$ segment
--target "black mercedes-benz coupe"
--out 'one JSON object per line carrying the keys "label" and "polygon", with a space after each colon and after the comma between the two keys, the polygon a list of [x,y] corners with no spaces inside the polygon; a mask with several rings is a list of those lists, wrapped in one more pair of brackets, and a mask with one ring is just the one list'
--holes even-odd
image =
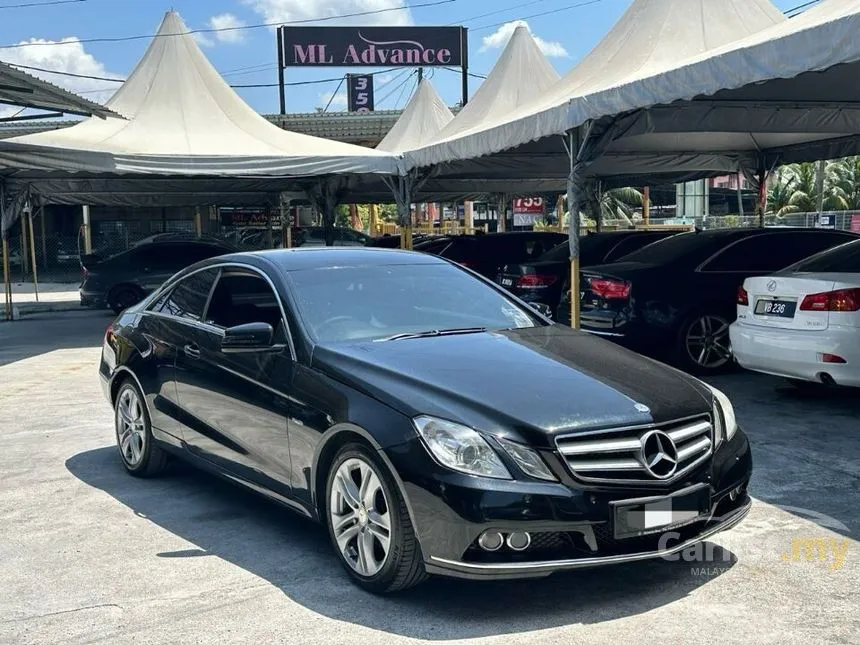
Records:
{"label": "black mercedes-benz coupe", "polygon": [[99,370],[105,393],[115,410],[116,439],[124,469],[136,476],[157,476],[175,455],[259,492],[327,526],[334,549],[354,581],[375,593],[404,589],[434,574],[483,579],[545,576],[558,570],[640,560],[673,554],[739,522],[749,510],[750,448],[726,396],[699,380],[599,338],[552,323],[490,281],[446,259],[407,251],[364,248],[288,250],[232,254],[200,262],[178,273],[147,298],[123,312],[106,331]]}

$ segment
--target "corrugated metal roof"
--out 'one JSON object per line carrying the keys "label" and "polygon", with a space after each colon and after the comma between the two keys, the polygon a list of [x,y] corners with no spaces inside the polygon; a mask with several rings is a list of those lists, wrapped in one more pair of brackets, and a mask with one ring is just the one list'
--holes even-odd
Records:
{"label": "corrugated metal roof", "polygon": [[[402,110],[386,110],[367,113],[331,112],[298,113],[282,115],[264,115],[268,120],[284,129],[299,133],[361,145],[376,146],[392,127],[401,114]],[[80,121],[74,120],[48,120],[40,121],[0,124],[0,139],[3,139],[68,127]]]}
{"label": "corrugated metal roof", "polygon": [[93,115],[101,117],[110,116],[118,116],[106,107],[13,67],[0,61],[0,103],[16,106],[56,111],[71,114],[89,116]]}

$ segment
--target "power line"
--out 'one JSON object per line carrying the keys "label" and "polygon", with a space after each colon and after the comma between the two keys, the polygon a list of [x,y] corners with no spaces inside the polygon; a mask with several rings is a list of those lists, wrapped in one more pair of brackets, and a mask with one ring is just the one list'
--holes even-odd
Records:
{"label": "power line", "polygon": [[338,92],[343,85],[344,81],[346,77],[342,77],[337,87],[336,87],[324,109],[323,108],[323,112],[327,112],[328,109],[335,98]]}
{"label": "power line", "polygon": [[0,10],[5,9],[9,9],[33,7],[50,6],[86,2],[90,0],[51,0],[43,2],[36,2],[22,3],[11,5],[0,5]]}
{"label": "power line", "polygon": [[413,74],[417,74],[417,69],[409,73],[403,81],[394,88],[384,97],[377,102],[380,106],[389,98],[409,81]]}
{"label": "power line", "polygon": [[[821,1],[819,0],[811,0],[793,8],[787,10],[782,13],[786,14],[786,15],[790,14],[794,14],[799,11],[807,8]],[[789,17],[795,17],[794,15]]]}
{"label": "power line", "polygon": [[480,26],[472,29],[472,31],[479,31],[501,26],[508,23],[558,13],[572,9],[597,4],[602,2],[605,0],[586,0],[588,1],[576,3],[563,7],[533,14],[514,19],[486,25]]}
{"label": "power line", "polygon": [[456,25],[486,17],[525,7],[546,2],[546,0],[533,0],[530,2],[522,3],[493,11],[465,18],[449,23],[447,25]]}
{"label": "power line", "polygon": [[455,2],[459,0],[435,0],[428,2],[406,6],[369,10],[339,15],[297,20],[265,23],[217,28],[209,28],[193,29],[177,34],[153,34],[119,37],[97,37],[80,39],[64,42],[52,42],[40,41],[7,45],[0,47],[0,49],[8,49],[37,46],[55,46],[73,43],[91,43],[122,42],[166,37],[181,36],[198,33],[204,34],[265,28],[286,25],[294,25],[323,22],[348,18],[376,15],[389,12],[436,6]]}

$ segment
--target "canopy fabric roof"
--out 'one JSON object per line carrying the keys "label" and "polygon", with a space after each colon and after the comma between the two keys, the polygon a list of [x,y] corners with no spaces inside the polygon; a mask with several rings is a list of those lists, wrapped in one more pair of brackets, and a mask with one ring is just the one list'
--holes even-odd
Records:
{"label": "canopy fabric roof", "polygon": [[0,104],[6,104],[23,107],[56,111],[64,113],[88,116],[92,115],[100,117],[116,116],[111,110],[95,102],[75,94],[46,81],[31,75],[6,63],[0,62]]}
{"label": "canopy fabric roof", "polygon": [[526,25],[518,25],[495,65],[472,97],[451,122],[441,129],[434,141],[440,141],[455,138],[487,123],[493,123],[551,89],[558,84],[560,77],[541,50]]}
{"label": "canopy fabric roof", "polygon": [[168,11],[153,41],[131,75],[106,105],[126,118],[89,119],[69,128],[18,137],[0,141],[0,166],[88,173],[139,173],[160,175],[261,176],[313,176],[350,173],[397,174],[397,156],[384,152],[282,130],[254,111],[225,82],[204,55],[177,13]]}
{"label": "canopy fabric roof", "polygon": [[376,149],[392,152],[400,152],[422,146],[430,141],[455,117],[436,91],[429,79],[422,79],[413,95],[396,122],[378,145]]}
{"label": "canopy fabric roof", "polygon": [[[458,136],[407,153],[409,167],[445,163],[446,174],[495,176],[527,163],[532,174],[563,176],[569,171],[560,135],[589,122],[614,123],[613,141],[589,169],[589,175],[605,177],[691,177],[787,162],[854,154],[860,129],[860,86],[856,82],[860,52],[860,0],[827,0],[790,21],[777,15],[767,0],[637,0],[604,40],[552,90],[495,122],[488,122]],[[637,58],[636,32],[667,34]]]}

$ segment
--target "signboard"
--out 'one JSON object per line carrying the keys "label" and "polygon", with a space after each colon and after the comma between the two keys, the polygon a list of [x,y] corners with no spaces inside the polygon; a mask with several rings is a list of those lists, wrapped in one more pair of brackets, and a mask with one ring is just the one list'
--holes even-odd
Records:
{"label": "signboard", "polygon": [[860,233],[860,215],[854,214],[851,219],[851,231],[856,233]]}
{"label": "signboard", "polygon": [[513,200],[513,226],[530,226],[535,224],[536,220],[540,219],[544,214],[544,209],[545,205],[542,197],[528,197],[524,198],[518,198]]}
{"label": "signboard", "polygon": [[348,67],[372,66],[417,67],[450,66],[457,67],[466,65],[466,30],[462,27],[393,26],[385,27],[325,27],[313,26],[303,27],[281,26],[278,33],[280,44],[279,56],[282,68],[291,67],[337,66]]}
{"label": "signboard", "polygon": [[370,112],[374,110],[374,94],[373,75],[347,74],[347,100],[349,112]]}
{"label": "signboard", "polygon": [[246,228],[256,228],[260,227],[265,228],[270,220],[273,228],[280,228],[280,213],[271,212],[271,219],[267,215],[265,208],[245,207],[219,207],[219,213],[222,226]]}

